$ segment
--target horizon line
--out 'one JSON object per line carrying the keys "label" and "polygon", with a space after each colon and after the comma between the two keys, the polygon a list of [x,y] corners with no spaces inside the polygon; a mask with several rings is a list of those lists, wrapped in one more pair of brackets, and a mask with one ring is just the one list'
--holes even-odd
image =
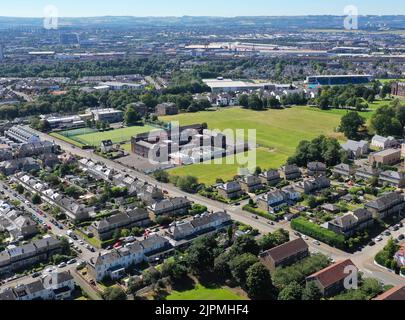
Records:
{"label": "horizon line", "polygon": [[[180,16],[172,15],[142,15],[138,16],[132,15],[110,15],[106,15],[84,16],[69,16],[57,17],[60,19],[90,18],[149,18],[183,18],[187,17],[196,18],[253,18],[257,17],[264,18],[271,18],[294,17],[320,17],[324,16],[337,17],[345,17],[345,14],[337,15],[339,14],[308,14],[286,15],[237,15],[233,16],[217,15],[178,15]],[[0,20],[1,18],[24,19],[41,19],[46,17],[44,16],[6,16],[0,15]],[[405,13],[397,14],[384,14],[383,15],[373,14],[358,15],[358,17],[385,17],[394,16],[398,17],[405,16]]]}

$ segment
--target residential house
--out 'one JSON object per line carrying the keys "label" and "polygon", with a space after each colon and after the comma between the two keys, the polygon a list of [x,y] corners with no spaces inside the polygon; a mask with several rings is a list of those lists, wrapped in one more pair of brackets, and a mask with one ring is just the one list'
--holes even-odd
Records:
{"label": "residential house", "polygon": [[352,159],[358,159],[368,154],[369,150],[369,144],[367,141],[361,140],[363,141],[358,141],[348,140],[347,143],[343,144],[342,147],[347,153],[349,158]]}
{"label": "residential house", "polygon": [[385,171],[380,174],[379,179],[379,183],[382,185],[386,184],[397,188],[404,188],[405,186],[405,174],[404,172],[390,171]]}
{"label": "residential house", "polygon": [[41,169],[39,164],[33,158],[29,157],[27,158],[16,159],[5,161],[0,163],[0,170],[3,174],[7,175],[11,175],[19,171],[27,172],[36,171]]}
{"label": "residential house", "polygon": [[141,117],[145,117],[148,113],[148,107],[142,102],[135,102],[137,103],[132,103],[131,105],[134,109]]}
{"label": "residential house", "polygon": [[301,193],[298,191],[292,186],[285,186],[287,187],[283,187],[282,190],[286,195],[289,201],[292,203],[299,201],[301,198]]}
{"label": "residential house", "polygon": [[309,176],[325,176],[327,171],[327,167],[326,164],[319,162],[309,162],[307,165],[307,172]]}
{"label": "residential house", "polygon": [[402,152],[401,154],[401,149],[386,149],[378,152],[372,153],[371,153],[369,157],[369,161],[371,165],[377,164],[378,165],[394,165],[400,162],[401,160]]}
{"label": "residential house", "polygon": [[87,269],[90,276],[97,281],[101,281],[108,277],[116,281],[126,275],[126,270],[131,266],[139,264],[145,260],[144,252],[143,248],[139,242],[134,243],[119,249],[114,249],[110,251],[100,255],[96,258],[91,258],[87,265]]}
{"label": "residential house", "polygon": [[257,204],[259,208],[260,209],[267,212],[271,211],[275,212],[279,211],[282,206],[285,206],[288,200],[288,196],[282,191],[278,190],[276,190],[260,196],[257,199]]}
{"label": "residential house", "polygon": [[158,201],[147,207],[148,211],[152,214],[152,217],[165,216],[175,216],[187,214],[191,206],[191,202],[187,198],[183,197],[174,197],[176,198],[165,199]]}
{"label": "residential house", "polygon": [[57,149],[57,145],[49,141],[36,141],[38,142],[25,143],[20,146],[17,151],[17,156],[20,157],[29,157],[42,155],[47,154],[53,154]]}
{"label": "residential house", "polygon": [[158,104],[155,109],[155,113],[159,116],[174,115],[178,114],[179,111],[178,108],[175,103],[161,103],[163,104]]}
{"label": "residential house", "polygon": [[243,191],[239,183],[235,181],[231,181],[233,182],[228,182],[224,184],[217,187],[218,193],[221,196],[226,199],[235,199],[239,198],[243,195]]}
{"label": "residential house", "polygon": [[39,240],[35,240],[28,244],[6,250],[0,253],[0,274],[4,274],[9,272],[13,272],[17,270],[23,269],[36,263],[47,260],[53,255],[61,252],[61,242],[54,238],[50,237],[46,237]]}
{"label": "residential house", "polygon": [[148,236],[140,243],[143,248],[144,253],[146,261],[153,262],[158,260],[161,258],[165,257],[173,251],[174,249],[169,240],[159,235],[155,234],[155,235]]}
{"label": "residential house", "polygon": [[301,193],[308,194],[310,194],[330,187],[330,180],[324,176],[319,176],[310,179],[306,179],[297,183],[293,184],[294,189],[295,189]]}
{"label": "residential house", "polygon": [[253,193],[261,189],[262,189],[263,186],[261,180],[258,176],[252,175],[248,175],[246,176],[245,176],[241,179],[240,184],[242,190],[247,193]]}
{"label": "residential house", "polygon": [[170,228],[167,233],[172,238],[177,241],[185,240],[185,239],[189,240],[201,235],[206,234],[211,232],[215,232],[231,224],[232,220],[230,216],[225,212],[217,212],[212,214],[206,213],[200,216],[195,217],[191,220],[183,222],[180,222]]}
{"label": "residential house", "polygon": [[355,173],[355,177],[358,179],[365,180],[370,180],[379,176],[379,169],[376,168],[371,166],[363,165],[359,167],[358,167]]}
{"label": "residential house", "polygon": [[342,163],[337,165],[332,169],[333,174],[337,175],[342,177],[349,178],[354,175],[355,171],[351,166],[347,164]]}
{"label": "residential house", "polygon": [[297,165],[293,164],[294,165],[286,165],[281,168],[281,177],[285,179],[286,180],[295,180],[300,178],[302,174]]}
{"label": "residential house", "polygon": [[103,140],[102,142],[101,140],[100,148],[103,153],[107,153],[112,151],[113,149],[113,144],[112,140]]}
{"label": "residential house", "polygon": [[262,172],[259,176],[259,177],[261,180],[262,184],[266,184],[270,186],[275,186],[280,183],[282,179],[281,180],[280,174],[278,170],[267,170],[269,171]]}
{"label": "residential house", "polygon": [[314,282],[324,297],[328,297],[339,294],[344,290],[345,279],[355,272],[358,272],[358,269],[353,262],[349,259],[347,259],[336,263],[313,274],[306,278],[307,285]]}
{"label": "residential house", "polygon": [[288,266],[296,262],[309,256],[309,248],[306,242],[302,238],[298,238],[298,239],[291,241],[266,251],[260,254],[260,259],[265,266],[272,272],[275,272],[278,267],[283,267]]}
{"label": "residential house", "polygon": [[340,212],[340,208],[337,206],[333,204],[327,203],[325,204],[324,204],[320,207],[324,210],[331,213],[336,214]]}
{"label": "residential house", "polygon": [[136,226],[139,227],[145,227],[151,223],[148,212],[144,209],[139,208],[122,213],[116,214],[101,220],[93,222],[89,229],[89,230],[93,232],[96,237],[103,241],[109,239],[111,239],[115,231],[119,231],[123,229],[130,229]]}
{"label": "residential house", "polygon": [[358,209],[353,212],[350,212],[329,222],[328,225],[328,229],[334,231],[335,233],[342,234],[347,238],[348,238],[360,231],[366,229],[370,227],[374,224],[374,220],[371,212],[365,209]]}
{"label": "residential house", "polygon": [[391,192],[383,195],[376,199],[365,204],[365,208],[369,210],[373,214],[374,218],[384,218],[388,216],[393,215],[400,214],[405,208],[405,204],[404,197],[402,194],[395,192]]}
{"label": "residential house", "polygon": [[404,301],[405,299],[405,284],[401,284],[403,285],[396,286],[392,288],[384,293],[380,295],[374,299],[372,300],[389,301]]}
{"label": "residential house", "polygon": [[384,149],[390,148],[396,146],[397,144],[397,142],[394,137],[390,136],[391,137],[384,137],[379,135],[375,135],[372,139],[371,146],[375,148]]}

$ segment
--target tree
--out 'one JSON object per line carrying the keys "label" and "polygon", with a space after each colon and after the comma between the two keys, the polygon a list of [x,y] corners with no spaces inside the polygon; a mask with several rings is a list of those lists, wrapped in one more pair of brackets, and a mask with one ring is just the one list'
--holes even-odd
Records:
{"label": "tree", "polygon": [[340,143],[336,139],[327,137],[322,135],[310,141],[301,141],[298,146],[294,155],[288,159],[288,164],[296,164],[302,167],[306,166],[308,162],[315,161],[325,162],[329,166],[333,166],[341,162],[343,152]]}
{"label": "tree", "polygon": [[386,105],[379,108],[373,115],[370,121],[371,127],[378,135],[387,136],[401,136],[403,132],[403,128],[400,121],[396,117],[395,107]]}
{"label": "tree", "polygon": [[270,274],[268,270],[262,263],[258,262],[250,267],[246,272],[246,282],[247,292],[252,299],[268,299],[272,298],[275,290],[273,286],[272,281]]}
{"label": "tree", "polygon": [[162,170],[158,170],[153,173],[154,178],[158,181],[164,183],[168,183],[169,181],[169,175],[166,171]]}
{"label": "tree", "polygon": [[237,256],[231,260],[229,264],[231,272],[233,277],[241,286],[245,286],[247,274],[246,273],[248,269],[259,261],[256,255],[254,255],[250,253],[246,253]]}
{"label": "tree", "polygon": [[32,196],[31,201],[34,205],[38,205],[42,203],[41,196],[37,193],[36,193]]}
{"label": "tree", "polygon": [[302,287],[296,282],[291,282],[291,283],[284,287],[284,289],[279,293],[278,300],[301,300],[302,294]]}
{"label": "tree", "polygon": [[253,110],[263,110],[263,102],[258,95],[254,94],[253,94],[249,96],[248,101],[248,107]]}
{"label": "tree", "polygon": [[224,252],[215,258],[214,263],[214,272],[219,278],[224,279],[229,279],[231,276],[231,272],[229,266],[229,261],[230,257],[228,253]]}
{"label": "tree", "polygon": [[144,282],[141,277],[130,277],[128,281],[128,292],[132,294],[135,294],[136,292],[144,287]]}
{"label": "tree", "polygon": [[289,232],[282,229],[280,229],[273,233],[270,233],[264,236],[258,241],[260,248],[264,251],[271,249],[277,246],[287,242],[289,241]]}
{"label": "tree", "polygon": [[176,186],[182,190],[183,191],[190,193],[196,193],[199,186],[199,183],[197,178],[193,176],[186,176],[182,177],[179,177],[177,181]]}
{"label": "tree", "polygon": [[238,101],[240,106],[245,107],[243,108],[248,108],[249,106],[249,98],[246,94],[242,94],[241,96],[240,94]]}
{"label": "tree", "polygon": [[149,268],[142,273],[143,280],[146,285],[151,285],[157,283],[157,281],[161,278],[161,274],[160,273],[157,269],[153,268]]}
{"label": "tree", "polygon": [[215,257],[214,249],[217,248],[217,243],[215,239],[211,237],[203,237],[193,242],[191,246],[187,249],[186,254],[186,260],[187,264],[192,272],[196,274],[202,274],[209,271],[213,270]]}
{"label": "tree", "polygon": [[313,282],[309,282],[302,292],[302,300],[316,301],[321,299],[322,297],[322,295],[319,289],[315,283]]}
{"label": "tree", "polygon": [[339,127],[340,132],[343,132],[348,139],[353,139],[357,138],[360,127],[364,125],[365,121],[366,120],[362,117],[356,112],[352,111],[343,116],[341,120],[340,129]]}
{"label": "tree", "polygon": [[19,184],[16,186],[16,190],[19,194],[23,194],[24,192],[24,187],[20,184]]}
{"label": "tree", "polygon": [[60,240],[61,244],[61,250],[62,254],[66,256],[70,256],[71,254],[71,248],[69,243],[67,239],[68,238],[63,237],[62,236]]}
{"label": "tree", "polygon": [[112,286],[114,287],[107,287],[104,291],[103,296],[104,300],[126,300],[127,298],[127,297],[125,293],[121,288],[117,286]]}
{"label": "tree", "polygon": [[174,283],[184,278],[187,274],[187,267],[182,263],[178,261],[174,260],[166,260],[162,266],[161,271],[161,273],[163,277],[169,277],[172,282]]}
{"label": "tree", "polygon": [[125,124],[128,126],[132,126],[137,124],[141,119],[141,117],[132,105],[128,105],[124,117]]}
{"label": "tree", "polygon": [[254,175],[255,173],[255,175],[259,175],[263,172],[262,171],[261,167],[257,166],[255,169]]}
{"label": "tree", "polygon": [[234,257],[241,254],[248,253],[256,255],[258,255],[260,248],[258,244],[254,238],[252,236],[248,235],[243,235],[239,237],[238,237],[235,242],[232,246],[230,250],[230,254]]}

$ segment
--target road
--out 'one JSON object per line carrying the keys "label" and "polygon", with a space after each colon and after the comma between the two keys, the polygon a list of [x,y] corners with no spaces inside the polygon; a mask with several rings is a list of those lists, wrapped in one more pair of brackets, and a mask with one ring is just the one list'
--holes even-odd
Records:
{"label": "road", "polygon": [[[170,184],[159,183],[154,179],[137,170],[131,169],[113,161],[104,158],[93,153],[92,150],[83,150],[75,147],[65,142],[40,132],[36,132],[42,140],[54,142],[61,147],[64,151],[75,155],[81,157],[89,158],[93,161],[102,163],[107,166],[116,170],[125,172],[140,180],[159,187],[167,191],[170,196],[175,197],[185,197],[194,202],[206,206],[208,210],[217,211],[221,211],[226,210],[233,220],[249,225],[265,234],[273,232],[281,227],[291,232],[290,233],[293,240],[296,236],[288,223],[279,223],[274,225],[269,225],[267,219],[261,218],[256,219],[250,214],[242,210],[240,206],[234,206],[225,204],[203,197],[199,195],[189,194],[180,190],[176,187]],[[313,243],[313,239],[308,239],[307,241],[311,252],[319,252],[329,256],[336,261],[343,259],[351,258],[356,265],[365,273],[377,278],[387,284],[397,285],[405,282],[404,278],[396,275],[382,268],[376,267],[373,263],[373,258],[378,251],[385,245],[386,240],[373,247],[367,247],[362,251],[354,254],[350,254],[322,243],[320,246]],[[395,234],[405,233],[405,228],[395,233]]]}

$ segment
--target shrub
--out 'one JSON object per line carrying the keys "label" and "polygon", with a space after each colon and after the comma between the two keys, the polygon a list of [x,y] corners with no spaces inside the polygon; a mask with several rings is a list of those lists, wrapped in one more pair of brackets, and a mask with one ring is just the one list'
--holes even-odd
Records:
{"label": "shrub", "polygon": [[248,204],[243,207],[243,210],[251,213],[262,217],[268,219],[272,221],[276,221],[277,220],[275,216],[262,210],[255,208]]}
{"label": "shrub", "polygon": [[344,235],[339,235],[332,231],[323,228],[302,218],[298,218],[291,221],[291,225],[292,229],[307,235],[337,248],[343,249],[346,247]]}

